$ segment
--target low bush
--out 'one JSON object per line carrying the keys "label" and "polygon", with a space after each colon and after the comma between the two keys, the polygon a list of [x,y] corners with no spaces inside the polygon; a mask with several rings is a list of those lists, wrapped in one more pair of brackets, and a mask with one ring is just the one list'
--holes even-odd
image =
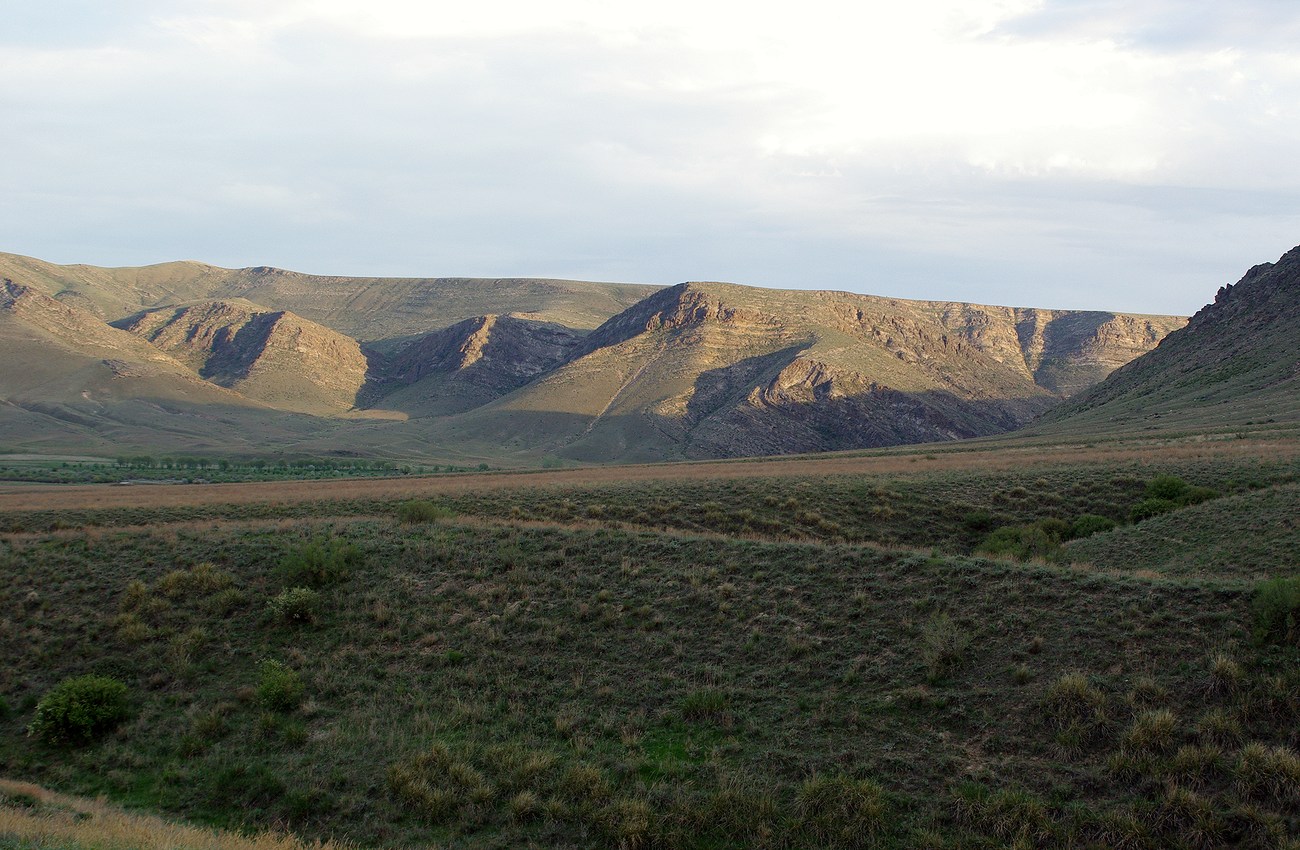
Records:
{"label": "low bush", "polygon": [[301,702],[306,688],[298,673],[280,662],[271,659],[262,663],[260,670],[260,678],[256,693],[257,700],[263,707],[271,711],[284,712],[294,710]]}
{"label": "low bush", "polygon": [[1088,537],[1094,534],[1109,531],[1115,528],[1117,524],[1115,521],[1103,516],[1092,514],[1084,514],[1075,519],[1070,528],[1069,539],[1078,539]]}
{"label": "low bush", "polygon": [[1191,485],[1176,476],[1159,476],[1148,483],[1144,493],[1145,498],[1136,504],[1130,511],[1130,521],[1137,522],[1171,511],[1177,508],[1197,504],[1218,497],[1220,493],[1212,488]]}
{"label": "low bush", "polygon": [[88,675],[65,680],[46,694],[37,705],[34,717],[28,728],[29,734],[37,736],[50,743],[84,744],[114,727],[127,717],[127,686],[120,681],[106,676]]}
{"label": "low bush", "polygon": [[714,721],[724,718],[730,706],[730,698],[728,694],[722,691],[714,689],[701,689],[692,692],[683,697],[680,704],[680,711],[683,719],[689,721]]}
{"label": "low bush", "polygon": [[1171,511],[1178,507],[1177,503],[1169,499],[1158,498],[1146,498],[1139,502],[1130,509],[1129,516],[1130,521],[1136,523]]}
{"label": "low bush", "polygon": [[454,517],[455,512],[445,507],[426,500],[413,500],[402,503],[397,510],[397,517],[402,523],[409,524],[430,523]]}
{"label": "low bush", "polygon": [[361,552],[356,546],[343,539],[330,538],[309,541],[285,555],[280,564],[280,573],[286,585],[290,587],[320,588],[341,582],[347,579],[362,560]]}
{"label": "low bush", "polygon": [[947,677],[964,658],[971,641],[970,635],[950,618],[947,613],[940,613],[926,623],[922,630],[920,650],[921,659],[926,671],[927,680],[932,684],[936,683]]}
{"label": "low bush", "polygon": [[1271,797],[1293,803],[1300,803],[1300,754],[1284,746],[1271,747],[1258,743],[1249,743],[1242,749],[1235,771],[1238,786],[1244,793],[1255,796]]}
{"label": "low bush", "polygon": [[1173,746],[1178,729],[1177,718],[1173,713],[1165,708],[1141,713],[1135,719],[1125,735],[1123,742],[1124,747],[1137,752],[1162,753],[1169,751]]}
{"label": "low bush", "polygon": [[285,589],[267,603],[268,610],[275,619],[290,623],[313,622],[319,597],[316,591],[306,587],[294,587]]}
{"label": "low bush", "polygon": [[1163,475],[1150,480],[1145,489],[1145,494],[1147,498],[1165,499],[1171,501],[1176,501],[1190,488],[1189,484],[1177,476]]}
{"label": "low bush", "polygon": [[1008,556],[1021,560],[1033,558],[1049,558],[1059,551],[1061,539],[1059,535],[1054,536],[1039,524],[1032,525],[1004,526],[993,531],[976,550],[977,553],[998,556]]}
{"label": "low bush", "polygon": [[1255,625],[1255,637],[1262,643],[1300,643],[1300,577],[1274,579],[1257,585],[1252,603]]}

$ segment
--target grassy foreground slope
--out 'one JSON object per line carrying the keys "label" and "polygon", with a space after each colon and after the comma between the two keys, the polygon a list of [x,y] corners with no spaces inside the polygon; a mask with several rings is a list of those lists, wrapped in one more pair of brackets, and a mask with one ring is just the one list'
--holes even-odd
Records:
{"label": "grassy foreground slope", "polygon": [[[124,507],[52,514],[5,510],[0,541],[0,651],[12,662],[0,670],[0,772],[75,793],[96,794],[212,825],[289,826],[298,833],[379,846],[583,847],[1295,847],[1300,831],[1299,676],[1296,646],[1254,641],[1256,578],[1252,571],[1141,560],[1104,569],[990,560],[967,555],[990,526],[1129,510],[1158,473],[1236,494],[1151,519],[1259,498],[1255,511],[1284,510],[1298,471],[1294,452],[1184,454],[1150,451],[1139,461],[1022,463],[1020,471],[941,468],[921,455],[874,475],[787,475],[444,491],[457,516],[425,523],[396,496],[273,504]],[[131,718],[87,747],[54,746],[24,734],[39,697],[64,677],[92,672],[112,675],[129,685]],[[316,584],[314,594],[283,595],[298,583]],[[315,551],[327,567],[303,571]]]}
{"label": "grassy foreground slope", "polygon": [[0,850],[181,850],[344,850],[343,845],[306,843],[288,836],[266,833],[255,836],[190,827],[147,815],[127,812],[99,800],[94,801],[55,793],[31,784],[0,780]]}

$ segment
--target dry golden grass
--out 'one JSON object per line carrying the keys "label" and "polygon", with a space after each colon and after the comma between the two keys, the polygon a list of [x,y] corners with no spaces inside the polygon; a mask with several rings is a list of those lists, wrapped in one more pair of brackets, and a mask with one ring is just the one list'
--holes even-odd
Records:
{"label": "dry golden grass", "polygon": [[804,477],[853,474],[886,475],[942,471],[1023,469],[1058,465],[1164,461],[1221,457],[1293,457],[1300,453],[1300,440],[1234,440],[1212,441],[1192,439],[1177,441],[1156,440],[1107,445],[1003,446],[987,443],[964,449],[942,445],[870,455],[839,454],[746,460],[594,467],[576,469],[371,479],[316,480],[197,485],[28,485],[0,487],[0,511],[167,507],[252,503],[281,504],[354,499],[398,499],[510,489],[599,485],[674,480],[730,480],[761,477]]}
{"label": "dry golden grass", "polygon": [[92,801],[55,793],[28,783],[0,780],[0,794],[35,802],[36,805],[22,806],[0,802],[0,837],[18,838],[41,847],[92,847],[98,850],[308,850],[347,850],[348,846],[334,842],[305,842],[288,835],[267,833],[252,837],[176,824],[155,817],[125,812],[100,801]]}

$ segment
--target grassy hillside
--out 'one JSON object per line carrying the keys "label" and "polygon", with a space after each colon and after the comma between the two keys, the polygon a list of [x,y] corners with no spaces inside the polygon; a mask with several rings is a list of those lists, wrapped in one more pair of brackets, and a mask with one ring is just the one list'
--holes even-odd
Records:
{"label": "grassy hillside", "polygon": [[[1221,505],[1220,537],[1231,537],[1232,499],[1252,500],[1254,514],[1284,520],[1300,467],[1292,450],[1189,454],[1146,449],[1142,459],[1022,463],[1020,472],[917,454],[876,475],[774,475],[729,477],[528,487],[446,490],[435,507],[339,491],[331,498],[282,505],[274,495],[242,504],[4,513],[1,652],[13,662],[0,671],[0,772],[72,792],[110,798],[214,825],[289,825],[298,833],[378,846],[709,847],[1295,846],[1300,783],[1295,720],[1300,701],[1297,645],[1256,641],[1256,575],[1207,563],[1192,571],[1135,549],[1132,562],[1081,569],[1065,563],[991,560],[969,554],[994,527],[1129,512],[1161,474],[1232,494],[1164,515],[1166,521]],[[51,744],[25,734],[41,696],[66,676],[106,673],[128,685],[127,719],[87,745]]]}
{"label": "grassy hillside", "polygon": [[[173,412],[198,427],[209,418],[207,407],[243,406],[246,442],[307,453],[354,452],[385,458],[528,465],[558,458],[599,463],[790,454],[968,438],[1010,430],[1148,349],[1184,321],[1177,317],[1048,310],[881,298],[841,292],[774,290],[719,283],[688,283],[669,288],[535,279],[397,279],[320,277],[264,267],[233,270],[186,262],[122,269],[58,265],[0,253],[0,273],[40,311],[0,303],[0,342],[31,394],[20,396],[0,385],[0,396],[36,413],[50,404],[81,429],[56,428],[57,445],[26,415],[7,416],[6,428],[19,447],[98,452],[105,443],[140,452],[170,451]],[[286,423],[282,413],[310,414],[324,421]],[[27,331],[37,313],[46,319],[36,337]],[[43,357],[47,344],[76,356]],[[219,445],[230,436],[222,431],[201,442]],[[140,402],[169,404],[152,412],[139,409]],[[261,429],[255,411],[268,410]]]}
{"label": "grassy hillside", "polygon": [[85,265],[57,265],[32,258],[0,253],[0,276],[29,284],[63,301],[92,309],[107,320],[117,320],[147,309],[204,301],[241,298],[277,310],[288,310],[365,343],[422,334],[475,316],[503,312],[502,305],[535,319],[560,323],[574,328],[589,329],[658,289],[654,286],[525,278],[501,279],[441,278],[362,278],[311,275],[266,267],[226,269],[195,262],[173,262],[143,267],[107,268]]}
{"label": "grassy hillside", "polygon": [[584,461],[644,461],[796,453],[947,440],[1002,432],[1019,426],[1074,389],[1088,385],[1152,346],[1183,319],[1091,314],[883,298],[839,292],[768,290],[717,283],[688,283],[662,290],[609,320],[585,339],[573,358],[509,395],[457,418],[414,425],[439,443],[501,446],[508,453],[552,454]]}
{"label": "grassy hillside", "polygon": [[1300,348],[1300,251],[1297,247],[1274,263],[1265,263],[1250,270],[1237,284],[1220,289],[1216,299],[1195,315],[1186,328],[1168,335],[1155,350],[1118,370],[1106,380],[1047,413],[1032,430],[1050,434],[1079,433],[1109,434],[1186,429],[1250,430],[1300,422],[1300,371],[1295,354]]}

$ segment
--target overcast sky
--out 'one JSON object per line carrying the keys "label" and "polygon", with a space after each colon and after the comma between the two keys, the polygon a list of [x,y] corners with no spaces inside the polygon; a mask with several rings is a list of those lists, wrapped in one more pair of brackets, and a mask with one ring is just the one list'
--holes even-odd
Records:
{"label": "overcast sky", "polygon": [[6,0],[0,26],[0,249],[59,262],[122,266],[191,258],[225,266],[272,265],[315,273],[417,276],[545,276],[668,284],[699,279],[1017,305],[1190,314],[1255,263],[1273,260],[1300,241],[1300,7],[1291,0],[940,0],[775,3],[668,0],[632,4],[594,0],[411,2],[377,0]]}

